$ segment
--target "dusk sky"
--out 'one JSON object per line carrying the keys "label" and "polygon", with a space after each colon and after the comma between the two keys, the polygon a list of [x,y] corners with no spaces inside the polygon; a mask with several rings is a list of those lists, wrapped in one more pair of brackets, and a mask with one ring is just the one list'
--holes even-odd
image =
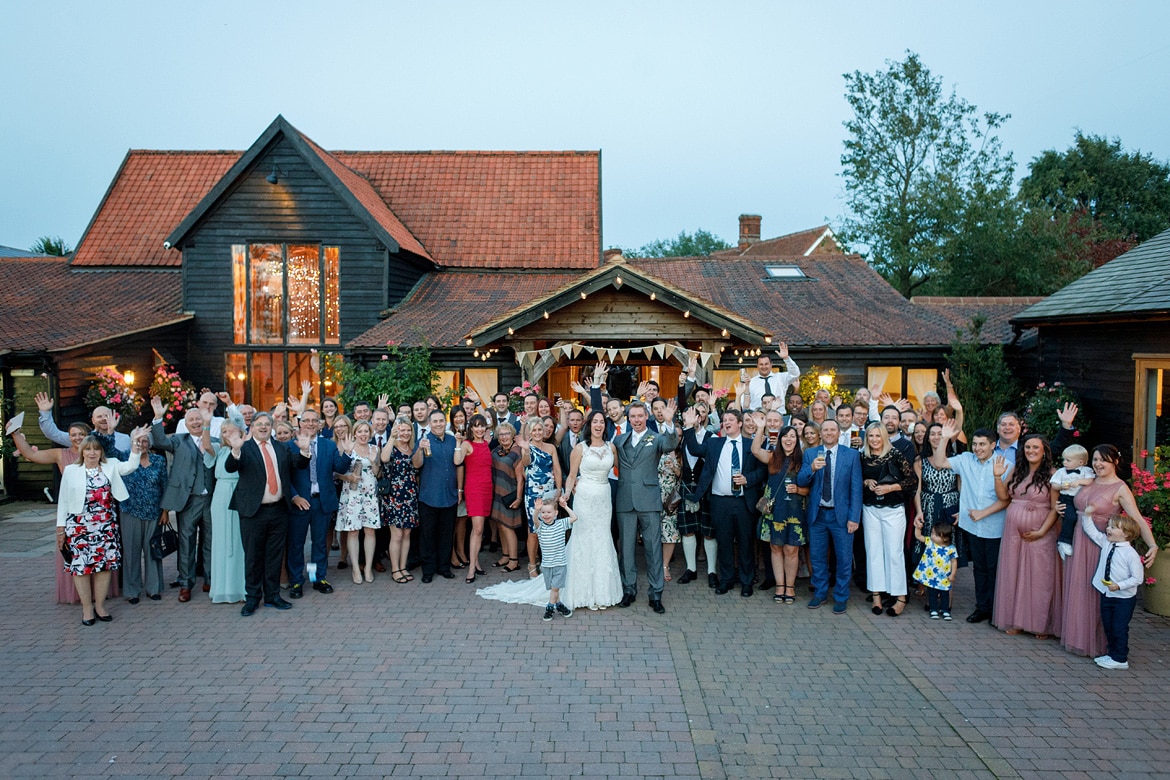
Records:
{"label": "dusk sky", "polygon": [[1125,147],[1170,160],[1170,2],[1152,2],[808,3],[592,2],[588,3],[160,2],[7,2],[0,15],[0,245],[27,248],[41,235],[59,235],[75,247],[128,149],[246,149],[279,113],[328,150],[502,149],[515,150],[601,149],[604,245],[629,247],[703,227],[734,243],[739,213],[761,213],[765,238],[834,221],[843,209],[839,161],[847,109],[843,73],[879,70],[911,48],[945,83],[981,109],[1013,115],[1000,135],[1023,177],[1028,161],[1047,148],[1067,149],[1076,130],[1119,137]]}

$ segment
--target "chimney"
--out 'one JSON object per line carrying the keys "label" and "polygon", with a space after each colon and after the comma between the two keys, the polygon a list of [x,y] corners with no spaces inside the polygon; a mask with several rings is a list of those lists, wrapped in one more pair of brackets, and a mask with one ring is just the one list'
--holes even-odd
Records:
{"label": "chimney", "polygon": [[738,245],[741,250],[751,245],[759,242],[761,238],[761,215],[740,214],[739,219],[739,240]]}
{"label": "chimney", "polygon": [[619,248],[604,249],[603,258],[603,263],[608,263],[613,260],[622,259],[622,250]]}

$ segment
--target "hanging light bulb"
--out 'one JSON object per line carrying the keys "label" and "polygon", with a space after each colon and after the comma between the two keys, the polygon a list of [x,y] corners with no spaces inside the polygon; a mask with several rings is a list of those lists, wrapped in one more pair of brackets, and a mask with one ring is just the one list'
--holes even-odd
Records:
{"label": "hanging light bulb", "polygon": [[649,297],[650,297],[651,302],[652,301],[656,300],[656,293],[652,292]]}

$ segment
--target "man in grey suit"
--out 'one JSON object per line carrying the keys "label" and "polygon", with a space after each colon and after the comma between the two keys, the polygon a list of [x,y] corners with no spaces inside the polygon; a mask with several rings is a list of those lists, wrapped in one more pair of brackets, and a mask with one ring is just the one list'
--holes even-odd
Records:
{"label": "man in grey suit", "polygon": [[[166,435],[163,428],[163,419],[166,407],[158,397],[151,397],[151,404],[155,415],[151,429],[151,444],[154,449],[173,454],[168,483],[161,499],[161,509],[176,512],[179,541],[178,560],[179,602],[189,602],[194,584],[196,559],[195,540],[196,529],[204,519],[204,510],[209,501],[212,480],[204,462],[202,435],[210,414],[198,408],[187,409],[185,420],[188,433]],[[211,558],[211,528],[209,522],[204,524],[202,536],[203,557],[209,569]]]}
{"label": "man in grey suit", "polygon": [[677,408],[677,402],[672,398],[666,409],[667,423],[657,432],[647,430],[649,413],[644,403],[636,401],[627,408],[628,429],[613,440],[617,455],[619,477],[616,496],[617,518],[620,536],[620,564],[624,595],[619,607],[629,607],[635,599],[637,590],[636,547],[638,531],[642,533],[648,578],[649,604],[656,613],[663,614],[665,610],[661,601],[664,579],[661,540],[663,498],[658,473],[659,458],[678,447],[679,436],[672,422]]}

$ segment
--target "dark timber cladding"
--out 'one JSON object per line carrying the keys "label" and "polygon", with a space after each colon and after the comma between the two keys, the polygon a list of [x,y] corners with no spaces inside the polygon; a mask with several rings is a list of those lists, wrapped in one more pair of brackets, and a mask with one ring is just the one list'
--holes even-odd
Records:
{"label": "dark timber cladding", "polygon": [[[222,377],[224,352],[243,350],[233,339],[232,245],[253,243],[306,243],[339,246],[340,263],[340,331],[342,344],[378,323],[378,313],[402,299],[422,274],[422,261],[406,253],[391,253],[282,135],[259,156],[254,165],[183,240],[184,310],[199,312],[191,329],[191,375],[206,377]],[[275,166],[279,181],[275,185],[265,180]]]}

